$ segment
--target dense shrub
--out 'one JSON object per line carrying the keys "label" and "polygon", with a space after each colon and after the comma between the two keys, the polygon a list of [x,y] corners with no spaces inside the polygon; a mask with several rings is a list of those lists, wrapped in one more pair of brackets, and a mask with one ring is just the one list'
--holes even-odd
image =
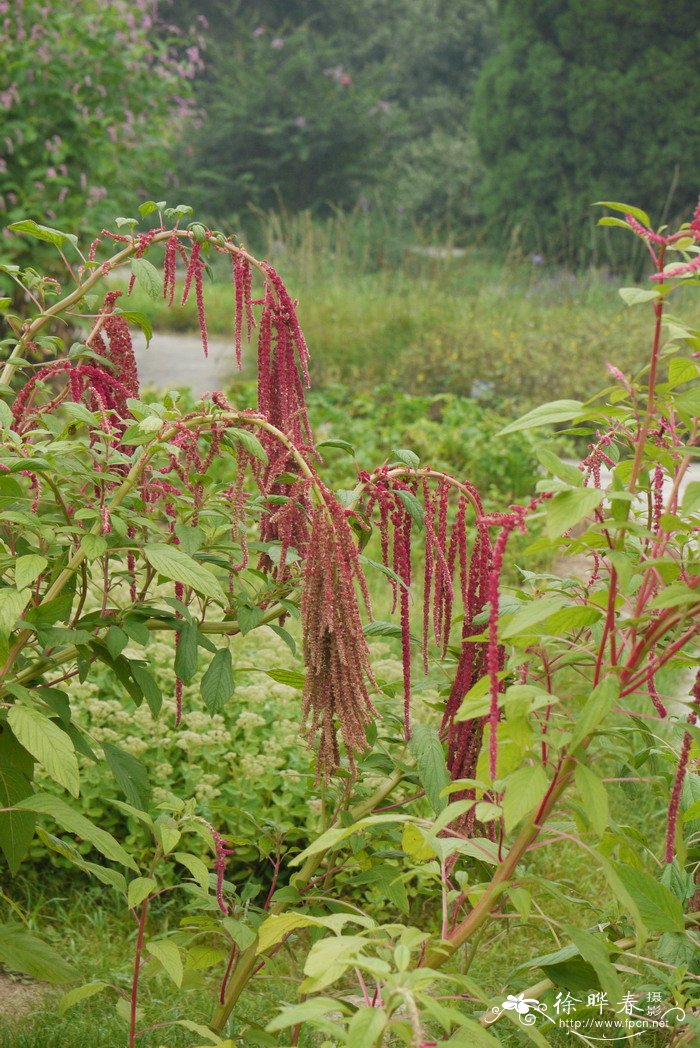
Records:
{"label": "dense shrub", "polygon": [[[511,0],[501,5],[498,17],[501,46],[484,64],[474,97],[474,127],[486,172],[481,198],[486,218],[499,225],[518,225],[530,249],[580,262],[604,253],[601,237],[594,237],[590,202],[596,199],[627,200],[633,191],[657,202],[656,222],[691,206],[697,194],[697,170],[700,163],[700,129],[694,103],[700,81],[695,55],[700,42],[696,5],[690,0],[636,2],[623,0],[612,5],[602,0]],[[613,244],[611,257],[621,257]]]}

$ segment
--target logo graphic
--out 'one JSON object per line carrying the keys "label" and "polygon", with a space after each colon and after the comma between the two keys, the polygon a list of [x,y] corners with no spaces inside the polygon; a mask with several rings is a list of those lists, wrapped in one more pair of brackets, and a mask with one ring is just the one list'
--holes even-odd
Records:
{"label": "logo graphic", "polygon": [[618,1002],[611,1002],[605,992],[592,990],[580,999],[567,992],[558,992],[552,1006],[521,993],[516,995],[509,994],[503,1002],[491,1009],[485,1021],[490,1026],[506,1012],[514,1012],[523,1026],[532,1027],[542,1018],[557,1028],[578,1036],[584,1032],[587,1039],[606,1042],[627,1041],[646,1033],[674,1029],[686,1020],[684,1009],[664,1001],[663,991],[647,991],[643,993],[626,993]]}

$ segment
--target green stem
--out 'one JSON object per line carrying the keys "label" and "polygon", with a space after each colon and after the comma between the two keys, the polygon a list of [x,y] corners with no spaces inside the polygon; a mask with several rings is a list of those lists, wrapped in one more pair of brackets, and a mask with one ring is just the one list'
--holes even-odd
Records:
{"label": "green stem", "polygon": [[[215,1011],[210,1026],[213,1032],[221,1034],[241,994],[250,980],[260,960],[258,952],[258,936],[241,955],[227,987],[223,1004],[219,1005]],[[404,777],[404,769],[399,769],[387,778],[368,799],[351,809],[350,814],[353,821],[357,821],[367,815],[397,787]],[[325,858],[327,851],[308,856],[300,871],[291,878],[292,885],[299,890],[303,889],[309,882]],[[283,913],[287,908],[287,904],[281,901],[271,905],[269,912],[271,916]]]}

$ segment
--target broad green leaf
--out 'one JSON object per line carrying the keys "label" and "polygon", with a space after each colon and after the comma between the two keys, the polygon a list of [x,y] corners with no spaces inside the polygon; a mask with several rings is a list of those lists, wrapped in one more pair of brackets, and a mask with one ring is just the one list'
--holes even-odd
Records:
{"label": "broad green leaf", "polygon": [[135,807],[145,811],[148,809],[150,797],[150,787],[147,770],[136,757],[113,744],[105,741],[102,745],[108,764],[116,781],[122,790],[128,802]]}
{"label": "broad green leaf", "polygon": [[400,499],[413,521],[420,530],[424,525],[424,512],[421,504],[412,492],[406,490],[400,489],[397,493]]}
{"label": "broad green leaf", "polygon": [[147,951],[160,962],[163,968],[178,988],[181,986],[184,972],[182,960],[179,948],[172,939],[162,939],[149,942],[146,946]]}
{"label": "broad green leaf", "polygon": [[147,258],[131,258],[131,268],[132,272],[136,277],[139,283],[150,297],[155,300],[160,300],[162,293],[162,278],[153,264]]}
{"label": "broad green leaf", "polygon": [[199,884],[201,888],[207,892],[209,885],[209,871],[205,863],[197,856],[183,852],[174,852],[172,858],[188,869],[192,876]]}
{"label": "broad green leaf", "polygon": [[502,804],[506,828],[508,832],[512,831],[520,821],[538,806],[544,797],[548,786],[547,776],[541,765],[535,764],[517,770],[507,777],[505,785],[505,792]]}
{"label": "broad green leaf", "polygon": [[258,930],[258,941],[256,949],[257,954],[263,953],[281,941],[294,930],[317,925],[317,923],[313,918],[303,914],[295,913],[286,913],[267,917],[260,926]]}
{"label": "broad green leaf", "polygon": [[127,899],[129,907],[133,909],[140,905],[157,887],[156,881],[150,877],[136,877],[128,883]]}
{"label": "broad green leaf", "polygon": [[499,631],[502,639],[507,639],[522,633],[527,633],[531,631],[531,627],[544,620],[570,602],[568,598],[562,595],[552,595],[554,596],[537,598],[528,602],[509,619],[503,629]]}
{"label": "broad green leaf", "polygon": [[350,1009],[339,999],[318,996],[299,1004],[284,1008],[282,1012],[267,1025],[265,1029],[269,1032],[276,1032],[307,1021],[324,1016],[330,1012],[339,1012],[345,1015],[350,1014]]}
{"label": "broad green leaf", "polygon": [[8,228],[14,232],[28,235],[42,241],[47,242],[59,247],[66,241],[76,246],[78,242],[77,237],[73,234],[65,233],[59,230],[39,224],[32,220],[24,220],[10,224]]}
{"label": "broad green leaf", "polygon": [[310,845],[290,862],[290,866],[297,866],[304,862],[306,858],[335,847],[344,840],[363,829],[376,825],[396,823],[403,823],[411,821],[413,817],[399,814],[387,814],[370,816],[362,819],[350,826],[344,827],[333,827],[323,833]]}
{"label": "broad green leaf", "polygon": [[694,418],[700,415],[700,387],[696,387],[675,397],[673,402],[675,407],[680,411]]}
{"label": "broad green leaf", "polygon": [[62,997],[59,1003],[59,1014],[63,1015],[67,1011],[76,1004],[100,993],[108,987],[107,983],[99,981],[95,981],[82,985],[71,990]]}
{"label": "broad green leaf", "polygon": [[602,990],[606,992],[610,1001],[615,1003],[623,998],[623,988],[617,972],[611,961],[608,946],[602,937],[572,926],[565,925],[564,930],[569,936],[583,958],[591,965],[599,979]]}
{"label": "broad green leaf", "polygon": [[644,925],[651,931],[670,932],[682,932],[685,928],[684,914],[680,900],[649,874],[642,870],[626,866],[620,863],[612,863],[615,872],[637,907]]}
{"label": "broad green leaf", "polygon": [[547,532],[550,538],[556,538],[561,536],[594,511],[600,504],[603,498],[603,492],[595,488],[580,488],[573,490],[559,492],[548,502],[546,508]]}
{"label": "broad green leaf", "polygon": [[656,300],[660,297],[658,290],[632,287],[627,288],[618,288],[619,293],[626,305],[631,306],[650,302]]}
{"label": "broad green leaf", "polygon": [[68,735],[51,720],[35,709],[22,705],[13,705],[8,714],[8,721],[16,738],[37,761],[50,777],[63,786],[76,798],[79,793],[79,776],[78,763],[73,744]]}
{"label": "broad green leaf", "polygon": [[355,455],[355,450],[352,445],[344,440],[335,438],[321,441],[316,444],[316,449],[328,448],[328,447],[342,450],[354,457]]}
{"label": "broad green leaf", "polygon": [[166,579],[181,582],[205,596],[226,604],[226,597],[216,576],[207,568],[196,561],[177,547],[165,544],[151,544],[144,547],[144,555],[153,568]]}
{"label": "broad green leaf", "polygon": [[0,636],[8,639],[31,596],[31,591],[28,589],[18,590],[10,586],[0,589]]}
{"label": "broad green leaf", "polygon": [[422,863],[436,857],[437,853],[433,843],[434,839],[430,833],[426,833],[422,828],[412,823],[407,823],[403,828],[401,845],[404,852],[414,863]]}
{"label": "broad green leaf", "polygon": [[138,326],[144,334],[146,342],[147,349],[153,336],[153,328],[150,320],[147,315],[140,311],[122,310],[121,313],[122,318],[131,326]]}
{"label": "broad green leaf", "polygon": [[648,214],[640,208],[624,203],[612,201],[597,201],[591,206],[603,206],[615,211],[631,215],[648,228],[651,228],[651,220]]}
{"label": "broad green leaf", "polygon": [[[29,812],[8,811],[0,813],[0,848],[5,856],[11,875],[15,875],[23,858],[27,853],[34,834],[35,816]],[[32,794],[32,787],[28,778],[16,767],[0,759],[0,808],[9,808]]]}
{"label": "broad green leaf", "polygon": [[502,436],[506,434],[572,420],[583,411],[583,406],[582,402],[571,400],[560,400],[542,405],[528,412],[523,416],[500,431],[496,436]]}
{"label": "broad green leaf", "polygon": [[96,826],[88,819],[65,802],[62,798],[46,793],[39,793],[17,803],[16,807],[24,810],[46,815],[53,819],[61,828],[89,842],[104,856],[137,872],[138,868],[134,860],[115,839],[111,834]]}
{"label": "broad green leaf", "polygon": [[226,436],[229,440],[239,444],[250,454],[259,461],[264,464],[268,464],[268,456],[262,444],[256,435],[245,429],[229,428],[226,432]]}
{"label": "broad green leaf", "polygon": [[22,927],[3,923],[0,927],[0,962],[11,971],[29,975],[33,978],[56,984],[68,982],[77,977],[74,969],[50,946],[28,932]]}
{"label": "broad green leaf", "polygon": [[270,670],[264,670],[265,674],[277,683],[283,684],[298,690],[303,690],[305,683],[305,675],[298,671],[279,669],[272,669]]}
{"label": "broad green leaf", "polygon": [[81,540],[81,549],[85,554],[88,561],[93,561],[103,555],[107,547],[106,539],[101,535],[97,535],[90,533],[86,533]]}
{"label": "broad green leaf", "polygon": [[178,640],[175,657],[175,673],[186,683],[190,682],[197,672],[198,638],[197,626],[192,622],[185,622],[179,632]]}
{"label": "broad green leaf", "polygon": [[364,635],[368,637],[401,637],[402,634],[401,627],[395,623],[387,622],[379,620],[375,620],[364,625],[363,630]]}
{"label": "broad green leaf", "polygon": [[37,826],[36,831],[38,837],[45,846],[60,855],[86,874],[113,888],[125,899],[127,887],[126,879],[123,875],[114,869],[91,862],[85,860],[75,844],[49,833],[40,826]]}
{"label": "broad green leaf", "polygon": [[464,1016],[460,1021],[462,1029],[456,1033],[447,1041],[443,1042],[444,1048],[503,1048],[503,1041],[499,1040],[486,1030],[476,1021]]}
{"label": "broad green leaf", "polygon": [[607,677],[595,688],[577,718],[570,743],[571,752],[575,751],[588,736],[593,733],[602,720],[606,717],[619,696],[619,683],[612,677]]}
{"label": "broad green leaf", "polygon": [[131,670],[134,680],[143,693],[152,715],[154,718],[158,716],[162,707],[163,697],[159,686],[153,676],[143,665],[132,660],[131,665]]}
{"label": "broad green leaf", "polygon": [[387,1025],[388,1017],[383,1008],[361,1007],[353,1016],[348,1027],[349,1043],[356,1048],[375,1048],[379,1038]]}
{"label": "broad green leaf", "polygon": [[33,583],[45,569],[48,563],[46,558],[37,554],[31,554],[19,557],[15,563],[15,583],[17,590],[22,590]]}
{"label": "broad green leaf", "polygon": [[208,711],[212,715],[221,710],[234,691],[234,680],[232,666],[232,659],[229,647],[218,650],[212,659],[202,679],[201,686],[201,693]]}
{"label": "broad green leaf", "polygon": [[574,486],[581,486],[583,479],[581,471],[575,466],[570,463],[564,461],[548,449],[539,449],[537,452],[537,457],[540,462],[549,473]]}
{"label": "broad green leaf", "polygon": [[588,767],[580,763],[576,765],[575,776],[576,788],[582,803],[583,808],[594,831],[598,834],[602,834],[608,825],[609,817],[609,811],[607,789],[601,779]]}
{"label": "broad green leaf", "polygon": [[447,768],[443,748],[435,728],[431,726],[418,724],[414,726],[409,746],[410,751],[416,761],[419,780],[434,811],[437,815],[446,805],[446,800],[440,793],[451,780]]}
{"label": "broad green leaf", "polygon": [[194,945],[187,951],[185,963],[186,970],[194,970],[201,971],[218,965],[225,961],[228,953],[224,950],[205,945]]}
{"label": "broad green leaf", "polygon": [[411,450],[399,448],[392,451],[392,457],[397,461],[413,469],[417,469],[420,465],[420,460],[417,454]]}

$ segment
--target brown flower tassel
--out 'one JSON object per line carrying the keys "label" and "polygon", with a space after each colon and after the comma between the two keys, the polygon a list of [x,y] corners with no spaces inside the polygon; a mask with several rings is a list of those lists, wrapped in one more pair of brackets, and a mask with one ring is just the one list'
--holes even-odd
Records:
{"label": "brown flower tassel", "polygon": [[355,583],[359,583],[367,604],[368,596],[352,531],[347,522],[344,510],[329,491],[323,489],[324,502],[314,508],[311,525],[311,535],[305,567],[301,611],[306,678],[303,699],[303,714],[308,741],[318,742],[317,779],[327,781],[341,764],[337,733],[339,728],[352,771],[356,766],[356,755],[367,748],[366,730],[376,714],[367,686],[374,684],[368,648],[362,628]]}

